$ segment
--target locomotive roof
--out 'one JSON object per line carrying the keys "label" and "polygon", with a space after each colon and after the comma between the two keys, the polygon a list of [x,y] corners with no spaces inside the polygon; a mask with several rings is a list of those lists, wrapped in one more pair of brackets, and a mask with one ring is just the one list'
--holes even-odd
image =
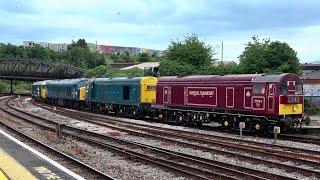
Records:
{"label": "locomotive roof", "polygon": [[43,81],[38,81],[33,83],[32,85],[45,85],[52,80],[45,80]]}
{"label": "locomotive roof", "polygon": [[66,84],[71,85],[78,84],[80,82],[87,80],[87,78],[77,78],[75,79],[67,79],[57,80],[53,80],[47,83],[49,86],[49,84],[52,85],[64,85]]}
{"label": "locomotive roof", "polygon": [[284,73],[280,74],[237,74],[220,76],[218,75],[209,75],[189,76],[182,77],[174,76],[159,77],[159,82],[201,82],[206,81],[210,82],[211,81],[215,82],[228,81],[238,81],[259,82],[279,82],[284,78],[288,76],[293,77],[298,77],[294,74],[287,73]]}
{"label": "locomotive roof", "polygon": [[129,77],[117,77],[113,78],[97,78],[96,77],[95,82],[139,82],[141,81],[141,77],[135,77],[129,78],[131,77],[127,78]]}
{"label": "locomotive roof", "polygon": [[256,82],[279,82],[284,79],[287,78],[300,78],[296,75],[291,73],[283,73],[279,74],[264,74],[261,76],[255,77],[253,81]]}
{"label": "locomotive roof", "polygon": [[188,76],[183,77],[173,76],[161,77],[160,76],[159,81],[179,82],[183,82],[187,81],[190,82],[209,81],[252,81],[252,79],[258,76],[261,76],[261,74],[241,74],[239,75],[226,75],[222,76],[216,75],[206,75]]}

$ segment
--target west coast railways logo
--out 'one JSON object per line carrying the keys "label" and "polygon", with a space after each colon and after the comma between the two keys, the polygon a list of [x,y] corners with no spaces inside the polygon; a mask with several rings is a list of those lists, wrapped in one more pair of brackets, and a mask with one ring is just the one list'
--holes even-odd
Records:
{"label": "west coast railways logo", "polygon": [[210,96],[214,95],[214,91],[189,91],[189,95],[198,96],[198,95],[205,96]]}

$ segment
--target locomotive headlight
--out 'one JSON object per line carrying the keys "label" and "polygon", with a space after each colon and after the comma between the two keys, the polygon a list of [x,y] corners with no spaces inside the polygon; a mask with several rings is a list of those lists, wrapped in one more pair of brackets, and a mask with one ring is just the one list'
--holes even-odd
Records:
{"label": "locomotive headlight", "polygon": [[294,112],[298,110],[298,107],[296,106],[294,106],[293,109]]}

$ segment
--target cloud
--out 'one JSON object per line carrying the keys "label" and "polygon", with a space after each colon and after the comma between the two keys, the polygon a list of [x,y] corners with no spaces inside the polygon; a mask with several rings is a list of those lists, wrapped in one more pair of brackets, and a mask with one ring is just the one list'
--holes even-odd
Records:
{"label": "cloud", "polygon": [[[281,0],[276,2],[270,1],[257,1],[247,0],[243,1],[229,0],[197,0],[183,2],[179,0],[121,0],[117,1],[95,0],[32,0],[26,1],[18,0],[0,1],[0,16],[5,18],[0,18],[0,37],[2,41],[21,44],[23,40],[38,40],[56,42],[69,42],[73,39],[84,38],[91,42],[106,43],[117,45],[145,47],[160,49],[167,49],[171,39],[181,38],[188,33],[194,33],[199,34],[201,39],[214,46],[218,46],[223,40],[225,45],[225,59],[237,59],[252,36],[257,35],[264,37],[269,37],[273,40],[278,40],[287,42],[296,49],[301,60],[318,58],[317,54],[320,26],[319,8],[320,2],[308,0],[303,1],[293,0]],[[220,52],[219,48],[215,49]]]}

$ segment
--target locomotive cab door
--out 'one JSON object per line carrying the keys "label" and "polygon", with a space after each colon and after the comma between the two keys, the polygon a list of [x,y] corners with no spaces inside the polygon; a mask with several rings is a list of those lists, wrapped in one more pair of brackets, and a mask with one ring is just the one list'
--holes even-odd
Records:
{"label": "locomotive cab door", "polygon": [[270,113],[274,113],[275,109],[275,84],[269,84],[268,87],[268,93],[267,100],[268,98],[267,103],[268,104],[267,107],[268,107],[267,110]]}
{"label": "locomotive cab door", "polygon": [[171,102],[171,87],[163,87],[163,103],[166,104],[170,104]]}
{"label": "locomotive cab door", "polygon": [[234,87],[227,87],[226,90],[226,107],[229,108],[233,108],[234,106]]}
{"label": "locomotive cab door", "polygon": [[252,110],[255,111],[266,111],[266,88],[267,88],[265,83],[257,82],[259,83],[253,83],[252,94],[252,101],[251,106],[252,104]]}

